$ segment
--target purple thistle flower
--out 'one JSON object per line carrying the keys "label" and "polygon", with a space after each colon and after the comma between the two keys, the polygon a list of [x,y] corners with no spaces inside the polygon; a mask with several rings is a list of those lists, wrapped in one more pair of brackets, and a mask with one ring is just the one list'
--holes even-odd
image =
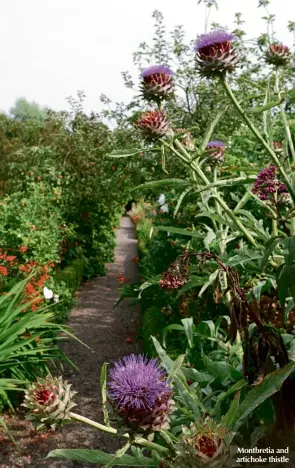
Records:
{"label": "purple thistle flower", "polygon": [[160,366],[157,359],[148,359],[142,355],[137,356],[133,354],[124,358],[116,363],[110,372],[110,378],[108,386],[108,393],[118,412],[127,422],[135,424],[143,428],[151,428],[164,427],[163,424],[167,424],[169,411],[171,411],[171,402],[172,388],[168,385],[165,372]]}
{"label": "purple thistle flower", "polygon": [[273,164],[259,172],[257,179],[253,186],[252,193],[258,196],[259,199],[265,201],[270,199],[274,193],[282,194],[287,193],[287,189],[285,185],[278,180],[276,176],[276,166]]}
{"label": "purple thistle flower", "polygon": [[144,69],[140,76],[143,78],[145,78],[155,74],[160,74],[164,75],[173,76],[174,74],[174,73],[169,67],[162,65],[156,65],[154,66],[149,67],[145,69]]}
{"label": "purple thistle flower", "polygon": [[223,161],[224,158],[225,146],[224,142],[220,140],[212,140],[207,143],[206,150],[211,152],[210,153],[210,158],[214,163]]}
{"label": "purple thistle flower", "polygon": [[225,145],[223,141],[219,140],[211,140],[213,141],[209,141],[207,145],[207,149],[216,148],[224,148]]}
{"label": "purple thistle flower", "polygon": [[168,385],[166,380],[164,371],[160,367],[156,359],[149,360],[144,356],[129,355],[116,363],[110,373],[109,391],[111,398],[119,409],[131,409],[138,410],[143,409],[148,410],[154,407],[156,400],[164,393],[171,393],[171,389]]}
{"label": "purple thistle flower", "polygon": [[195,48],[196,52],[198,52],[203,51],[201,50],[210,46],[214,46],[218,44],[230,42],[234,39],[233,35],[223,30],[215,30],[215,31],[208,33],[200,35],[196,42]]}
{"label": "purple thistle flower", "polygon": [[173,77],[174,73],[169,67],[162,65],[157,65],[145,69],[141,74],[142,81],[141,88],[143,96],[147,101],[155,101],[158,103],[165,99],[168,100],[173,95],[174,89]]}
{"label": "purple thistle flower", "polygon": [[211,77],[233,71],[237,64],[238,58],[232,44],[234,37],[233,35],[223,30],[218,30],[201,35],[197,40],[195,46],[196,56],[196,60],[199,71],[203,76]]}

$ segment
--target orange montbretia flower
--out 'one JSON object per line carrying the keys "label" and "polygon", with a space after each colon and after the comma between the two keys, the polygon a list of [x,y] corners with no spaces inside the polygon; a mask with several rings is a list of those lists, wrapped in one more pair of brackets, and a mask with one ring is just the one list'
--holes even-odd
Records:
{"label": "orange montbretia flower", "polygon": [[132,258],[131,261],[133,263],[138,263],[140,259],[139,258],[137,255],[136,257]]}
{"label": "orange montbretia flower", "polygon": [[119,275],[116,275],[116,277],[121,283],[125,283],[129,281],[128,280],[124,275],[117,274]]}
{"label": "orange montbretia flower", "polygon": [[9,275],[8,274],[8,271],[6,267],[2,266],[0,266],[0,275],[5,276]]}

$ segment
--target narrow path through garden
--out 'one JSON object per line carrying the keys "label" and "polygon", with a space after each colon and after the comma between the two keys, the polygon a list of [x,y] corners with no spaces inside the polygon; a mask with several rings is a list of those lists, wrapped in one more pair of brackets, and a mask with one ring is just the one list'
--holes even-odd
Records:
{"label": "narrow path through garden", "polygon": [[[85,283],[77,293],[77,306],[71,311],[69,323],[78,337],[92,349],[88,349],[73,340],[67,343],[63,347],[66,354],[79,367],[79,372],[72,369],[66,369],[63,376],[72,382],[74,390],[78,391],[76,412],[102,422],[102,412],[100,406],[100,386],[99,382],[101,366],[105,361],[111,363],[123,356],[139,350],[139,310],[134,307],[130,307],[130,302],[125,298],[114,311],[113,306],[119,297],[120,276],[126,278],[132,282],[138,280],[138,267],[134,260],[137,255],[137,243],[132,223],[128,217],[123,217],[117,232],[117,247],[115,253],[115,262],[108,266],[107,275]],[[11,445],[5,447],[0,443],[0,468],[36,467],[89,467],[94,465],[54,459],[44,460],[49,451],[58,448],[84,448],[99,449],[113,452],[118,448],[116,440],[83,424],[74,423],[63,427],[57,434],[37,434],[28,428],[26,423],[20,424],[16,419],[15,423],[18,427],[18,439],[20,446],[20,453],[16,452]],[[9,424],[13,431],[13,421]]]}

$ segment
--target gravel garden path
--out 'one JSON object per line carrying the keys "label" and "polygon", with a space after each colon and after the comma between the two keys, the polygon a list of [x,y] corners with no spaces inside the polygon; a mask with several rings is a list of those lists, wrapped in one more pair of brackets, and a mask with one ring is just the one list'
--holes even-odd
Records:
{"label": "gravel garden path", "polygon": [[[138,267],[136,263],[137,249],[137,243],[133,226],[131,220],[127,217],[123,217],[120,226],[116,231],[117,239],[117,247],[115,253],[115,262],[108,266],[107,275],[85,283],[77,293],[77,303],[70,315],[69,324],[78,338],[88,345],[90,349],[84,347],[72,339],[62,347],[66,354],[79,367],[79,372],[72,369],[67,368],[63,374],[65,378],[72,382],[74,390],[78,392],[76,396],[77,407],[74,411],[97,421],[103,421],[100,405],[100,389],[99,382],[101,366],[105,361],[110,363],[128,354],[139,352],[139,332],[140,314],[139,309],[130,306],[129,300],[123,300],[114,311],[113,306],[119,297],[118,289],[121,281],[126,277],[129,283],[138,280]],[[49,451],[58,448],[83,448],[100,449],[109,452],[113,452],[118,448],[117,441],[102,433],[83,424],[73,423],[64,427],[56,433],[36,433],[28,422],[24,422],[21,413],[18,418],[9,419],[8,424],[20,444],[18,453],[14,447],[0,436],[0,468],[41,467],[60,467],[64,468],[77,467],[89,467],[94,465],[55,459],[45,459]]]}

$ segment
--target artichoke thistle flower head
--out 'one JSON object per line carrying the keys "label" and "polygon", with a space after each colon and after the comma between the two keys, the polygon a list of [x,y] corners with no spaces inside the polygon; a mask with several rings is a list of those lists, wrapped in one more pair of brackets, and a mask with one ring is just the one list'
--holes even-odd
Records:
{"label": "artichoke thistle flower head", "polygon": [[227,428],[221,424],[217,424],[214,420],[207,418],[203,421],[199,421],[193,424],[189,427],[183,427],[183,433],[182,440],[179,446],[179,456],[178,463],[183,463],[176,466],[188,466],[212,468],[219,468],[227,466],[230,455],[230,444],[234,435],[234,433],[229,432]]}
{"label": "artichoke thistle flower head", "polygon": [[291,53],[290,48],[280,43],[273,43],[275,44],[270,44],[268,49],[265,54],[265,61],[270,65],[272,65],[276,67],[283,67],[287,65],[290,61],[291,57]]}
{"label": "artichoke thistle flower head", "polygon": [[110,372],[110,377],[108,385],[108,389],[109,397],[119,415],[132,427],[153,430],[157,430],[169,427],[169,414],[173,408],[173,404],[171,399],[172,391],[164,371],[160,366],[156,359],[148,360],[145,356],[130,355],[115,363]]}
{"label": "artichoke thistle flower head", "polygon": [[142,81],[141,86],[141,90],[144,98],[148,101],[155,101],[159,103],[163,100],[168,100],[173,95],[174,89],[174,85],[173,78],[174,72],[168,67],[164,65],[156,65],[147,68],[142,71],[141,76]]}
{"label": "artichoke thistle flower head", "polygon": [[44,378],[38,378],[36,382],[31,383],[29,387],[25,392],[25,399],[22,405],[30,410],[27,419],[31,420],[36,424],[37,429],[50,428],[55,429],[57,425],[61,424],[66,420],[71,420],[70,412],[76,405],[73,401],[73,397],[77,392],[71,390],[71,384],[69,384],[60,377],[59,378],[53,377],[50,374]]}
{"label": "artichoke thistle flower head", "polygon": [[149,140],[155,140],[155,139],[170,135],[172,134],[171,126],[165,112],[157,109],[153,109],[155,110],[150,110],[143,113],[140,118],[136,121],[135,126],[139,128],[144,136]]}
{"label": "artichoke thistle flower head", "polygon": [[212,77],[216,75],[224,74],[226,72],[232,72],[236,67],[238,61],[238,57],[232,43],[234,39],[233,35],[223,30],[216,30],[209,33],[203,34],[197,39],[195,47],[196,55],[196,61],[200,74],[207,77]]}
{"label": "artichoke thistle flower head", "polygon": [[210,152],[209,155],[210,159],[214,162],[219,162],[223,161],[224,158],[225,146],[224,142],[220,140],[212,140],[207,143],[206,148],[207,151]]}

